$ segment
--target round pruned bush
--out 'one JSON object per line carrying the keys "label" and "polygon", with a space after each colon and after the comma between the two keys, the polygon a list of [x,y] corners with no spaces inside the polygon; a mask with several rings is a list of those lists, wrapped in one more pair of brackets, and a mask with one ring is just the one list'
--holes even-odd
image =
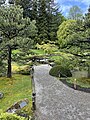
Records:
{"label": "round pruned bush", "polygon": [[57,65],[53,67],[52,67],[50,71],[49,72],[50,75],[57,77],[59,77],[60,74],[60,77],[71,77],[72,76],[71,71],[67,68],[62,67],[64,66]]}

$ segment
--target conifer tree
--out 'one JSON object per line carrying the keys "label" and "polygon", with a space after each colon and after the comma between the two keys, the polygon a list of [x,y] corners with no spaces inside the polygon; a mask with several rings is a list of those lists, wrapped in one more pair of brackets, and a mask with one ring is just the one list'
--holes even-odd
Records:
{"label": "conifer tree", "polygon": [[39,0],[38,3],[38,16],[37,23],[38,33],[40,41],[39,42],[43,41],[47,41],[48,40],[47,31],[47,19],[45,18],[47,18],[46,14],[47,16],[46,9],[46,4],[45,0],[41,0],[43,1]]}
{"label": "conifer tree", "polygon": [[11,71],[11,64],[12,56],[11,56],[13,48],[14,49],[20,48],[24,49],[22,48],[27,48],[29,49],[32,42],[31,36],[32,38],[35,32],[35,21],[33,21],[31,22],[29,18],[23,18],[23,8],[22,10],[20,6],[11,5],[13,6],[6,7],[8,6],[4,6],[0,8],[0,33],[2,37],[2,40],[0,44],[0,51],[4,49],[6,49],[7,55],[8,55],[7,58],[7,62],[8,60],[7,65],[8,66],[7,73],[7,77],[11,77],[12,76]]}
{"label": "conifer tree", "polygon": [[57,39],[56,32],[57,34],[58,26],[63,22],[61,21],[65,20],[61,13],[59,9],[60,9],[58,5],[53,1],[55,0],[15,0],[16,2],[14,3],[21,5],[24,10],[24,17],[28,17],[27,16],[32,20],[36,20],[36,24],[38,31],[38,36],[36,41],[37,43],[41,43],[43,40],[44,42],[51,41],[56,41]]}

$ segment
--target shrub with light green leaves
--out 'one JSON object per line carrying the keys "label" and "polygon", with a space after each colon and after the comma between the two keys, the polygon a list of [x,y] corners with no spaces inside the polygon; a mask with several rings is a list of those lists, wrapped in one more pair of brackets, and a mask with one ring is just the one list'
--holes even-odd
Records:
{"label": "shrub with light green leaves", "polygon": [[0,120],[28,120],[26,118],[15,115],[17,114],[6,113],[0,112]]}
{"label": "shrub with light green leaves", "polygon": [[18,72],[19,74],[26,75],[30,75],[30,66],[28,65],[27,65],[20,67],[20,68]]}

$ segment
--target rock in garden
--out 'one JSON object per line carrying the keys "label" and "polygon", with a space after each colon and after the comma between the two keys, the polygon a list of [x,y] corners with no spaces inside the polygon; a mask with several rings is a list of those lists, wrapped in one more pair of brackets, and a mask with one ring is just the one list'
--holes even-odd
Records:
{"label": "rock in garden", "polygon": [[2,94],[4,93],[0,92],[0,99],[2,99],[4,95]]}

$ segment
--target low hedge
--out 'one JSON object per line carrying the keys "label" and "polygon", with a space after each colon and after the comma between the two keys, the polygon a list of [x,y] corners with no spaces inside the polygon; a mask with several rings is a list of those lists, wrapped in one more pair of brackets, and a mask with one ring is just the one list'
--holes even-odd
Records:
{"label": "low hedge", "polygon": [[50,71],[49,72],[50,75],[57,77],[59,77],[59,73],[60,75],[60,77],[71,77],[72,76],[71,71],[67,68],[65,68],[59,65],[55,65],[57,66],[52,67]]}

